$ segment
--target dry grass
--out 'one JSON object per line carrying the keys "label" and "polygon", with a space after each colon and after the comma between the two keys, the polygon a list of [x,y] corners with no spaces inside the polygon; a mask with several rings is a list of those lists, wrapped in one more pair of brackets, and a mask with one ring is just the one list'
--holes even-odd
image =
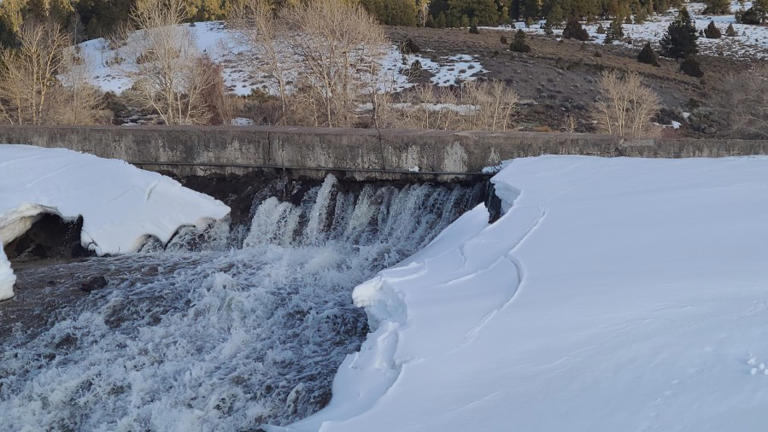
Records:
{"label": "dry grass", "polygon": [[657,94],[643,84],[638,74],[633,72],[628,73],[622,77],[616,71],[604,72],[599,83],[601,95],[600,100],[597,104],[595,114],[601,132],[625,138],[635,138],[655,136],[659,134],[659,127],[651,123],[652,119],[660,109],[660,99]]}
{"label": "dry grass", "polygon": [[457,89],[427,85],[417,86],[409,91],[404,102],[399,104],[388,104],[386,127],[417,129],[506,131],[513,126],[512,115],[518,100],[515,91],[498,80],[489,82],[467,82]]}

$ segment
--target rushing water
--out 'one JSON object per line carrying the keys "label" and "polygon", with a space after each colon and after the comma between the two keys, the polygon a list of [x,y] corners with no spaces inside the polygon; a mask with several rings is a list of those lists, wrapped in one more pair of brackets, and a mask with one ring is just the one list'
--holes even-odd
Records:
{"label": "rushing water", "polygon": [[[345,355],[358,349],[368,329],[363,312],[351,305],[351,289],[380,270],[399,261],[426,245],[438,232],[481,198],[480,187],[416,185],[367,187],[349,192],[330,175],[321,185],[310,189],[296,205],[271,197],[254,202],[250,227],[231,230],[221,223],[202,233],[184,229],[166,246],[149,243],[142,253],[110,258],[100,258],[19,271],[20,279],[50,286],[17,291],[17,299],[0,305],[0,330],[7,330],[0,337],[0,430],[190,431],[195,430],[255,430],[262,423],[284,424],[315,412],[329,401],[332,377]],[[99,275],[107,277],[109,286],[86,295],[71,281]],[[11,318],[17,323],[8,332]]]}

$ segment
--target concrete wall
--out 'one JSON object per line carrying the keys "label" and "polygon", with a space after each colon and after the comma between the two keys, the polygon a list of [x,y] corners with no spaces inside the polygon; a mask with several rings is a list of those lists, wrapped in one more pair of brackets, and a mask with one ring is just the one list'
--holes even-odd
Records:
{"label": "concrete wall", "polygon": [[31,144],[46,147],[63,147],[111,158],[119,158],[148,169],[172,171],[178,175],[241,172],[259,169],[285,169],[301,175],[322,176],[328,171],[343,172],[360,179],[389,179],[416,176],[408,170],[418,166],[421,176],[434,175],[441,179],[459,178],[463,174],[479,174],[483,167],[494,165],[505,159],[546,154],[573,154],[605,156],[664,157],[716,157],[740,155],[768,154],[768,141],[669,139],[623,141],[607,136],[580,134],[457,132],[350,129],[243,127],[24,127],[0,126],[0,143]]}

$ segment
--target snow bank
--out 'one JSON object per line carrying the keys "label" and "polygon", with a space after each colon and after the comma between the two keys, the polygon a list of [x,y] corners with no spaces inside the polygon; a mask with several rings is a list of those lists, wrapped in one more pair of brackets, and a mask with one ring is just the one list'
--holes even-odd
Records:
{"label": "snow bank", "polygon": [[2,247],[0,247],[0,301],[13,297],[14,293],[13,288],[16,279]]}
{"label": "snow bank", "polygon": [[508,211],[495,224],[487,225],[487,211],[481,206],[459,218],[424,250],[397,267],[384,271],[354,291],[354,303],[367,309],[373,330],[359,352],[348,357],[336,375],[333,401],[325,410],[296,424],[270,430],[311,431],[487,431],[510,430],[539,431],[578,430],[603,431],[666,430],[689,431],[756,430],[768,423],[768,376],[766,371],[768,326],[768,223],[768,158],[662,160],[550,156],[513,160],[493,179]]}
{"label": "snow bank", "polygon": [[164,242],[169,240],[178,227],[185,225],[201,225],[211,220],[225,217],[230,209],[222,203],[210,197],[185,188],[175,181],[159,174],[141,170],[119,160],[105,159],[64,149],[47,149],[23,145],[0,145],[0,237],[4,246],[25,232],[40,213],[52,213],[67,219],[84,218],[81,240],[82,244],[100,254],[110,254],[132,252],[138,248],[144,236],[152,234]]}

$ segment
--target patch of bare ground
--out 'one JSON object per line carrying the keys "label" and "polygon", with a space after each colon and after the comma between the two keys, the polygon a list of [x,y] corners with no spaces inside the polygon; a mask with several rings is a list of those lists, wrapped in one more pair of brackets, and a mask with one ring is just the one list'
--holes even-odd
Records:
{"label": "patch of bare ground", "polygon": [[[665,125],[677,120],[684,125],[678,130],[667,128],[663,133],[669,136],[700,136],[718,134],[724,121],[721,114],[711,110],[723,96],[722,82],[726,74],[742,72],[754,66],[754,61],[724,57],[704,56],[699,57],[704,75],[703,79],[690,77],[680,72],[678,62],[672,59],[660,58],[660,67],[639,63],[636,59],[639,49],[582,42],[570,39],[560,41],[553,37],[527,35],[528,42],[532,49],[532,53],[517,53],[501,42],[502,35],[510,42],[513,37],[513,30],[481,30],[479,34],[470,34],[464,29],[448,29],[389,27],[388,32],[391,40],[398,42],[411,38],[421,49],[420,55],[438,61],[444,57],[459,54],[469,54],[475,56],[487,71],[484,78],[504,81],[514,87],[521,100],[516,114],[518,127],[523,130],[592,132],[595,128],[592,113],[598,93],[598,84],[601,73],[605,70],[633,71],[640,74],[645,84],[649,86],[660,96],[663,109],[658,121]],[[683,120],[682,113],[700,112],[689,125]]]}

